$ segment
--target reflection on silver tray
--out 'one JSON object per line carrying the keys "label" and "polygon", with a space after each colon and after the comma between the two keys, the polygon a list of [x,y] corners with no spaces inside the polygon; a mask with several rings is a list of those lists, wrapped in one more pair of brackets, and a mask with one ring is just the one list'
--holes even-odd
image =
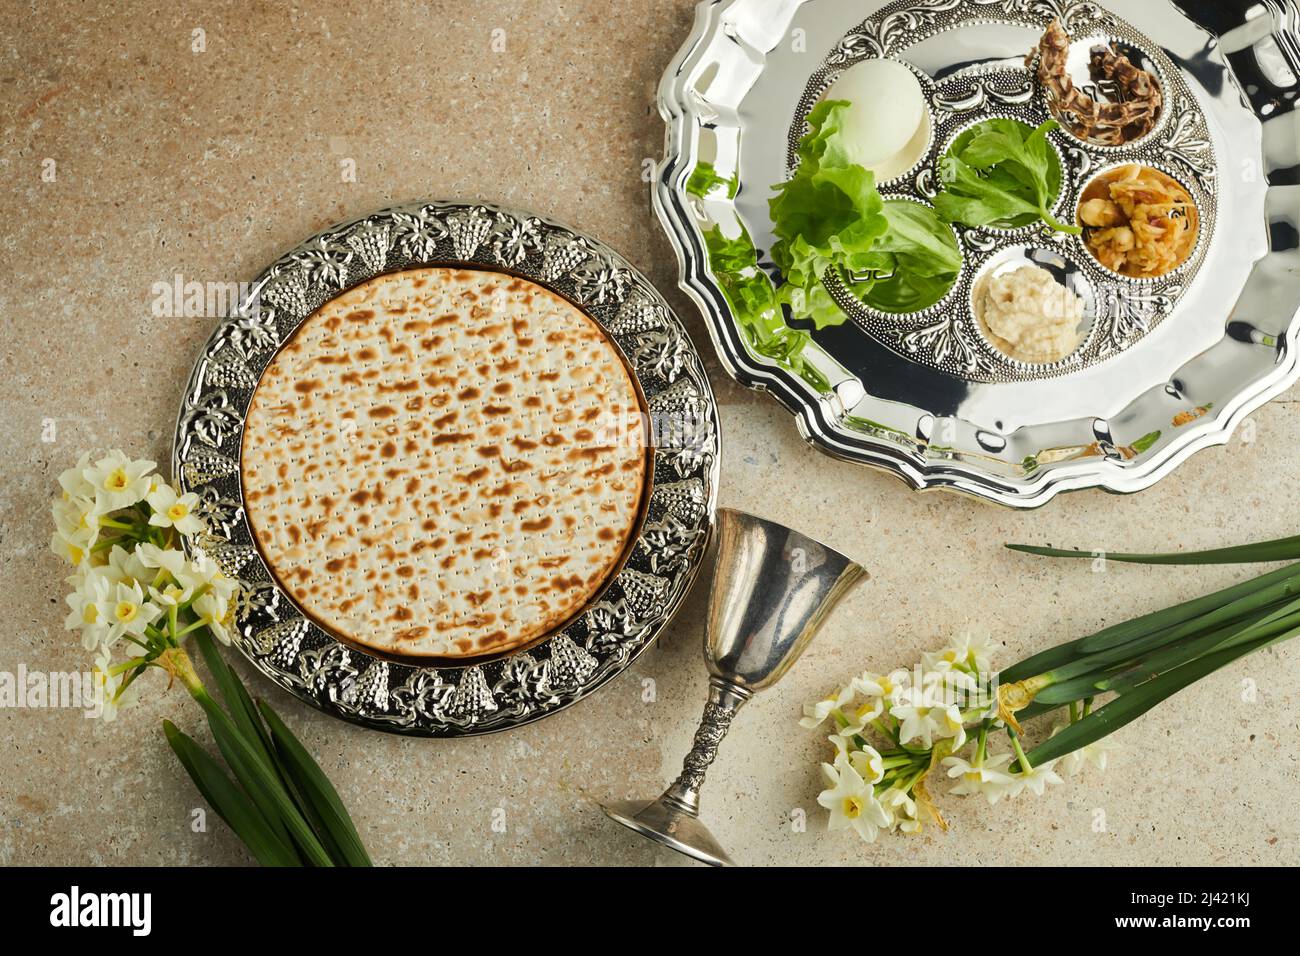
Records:
{"label": "reflection on silver tray", "polygon": [[[586,696],[628,666],[667,624],[683,600],[703,558],[716,498],[720,439],[716,406],[700,360],[680,322],[644,276],[602,243],[539,216],[483,203],[428,202],[399,206],[328,229],[279,259],[259,277],[236,313],[223,320],[206,345],[188,383],[175,437],[172,472],[185,490],[198,492],[211,533],[196,541],[239,584],[236,643],[260,671],[281,686],[328,713],[364,726],[418,736],[457,736],[505,730],[549,715]],[[338,640],[307,619],[275,582],[253,542],[242,504],[238,459],[245,416],[261,372],[299,324],[324,302],[381,273],[442,263],[511,271],[578,303],[611,335],[633,371],[647,400],[655,454],[648,513],[624,568],[578,619],[542,642],[499,659],[469,666],[418,666],[374,656]]]}
{"label": "reflection on silver tray", "polygon": [[[1293,340],[1300,329],[1300,234],[1291,177],[1300,160],[1300,131],[1295,112],[1297,42],[1279,11],[1246,27],[1215,3],[1184,0],[1179,4],[1201,27],[1167,0],[1127,4],[1072,0],[908,0],[864,5],[853,0],[707,0],[698,7],[695,29],[663,78],[659,100],[670,134],[655,193],[655,207],[678,253],[683,287],[702,308],[724,366],[742,383],[771,390],[797,417],[802,434],[833,455],[890,469],[915,487],[957,490],[1012,506],[1037,507],[1064,490],[1094,487],[1129,493],[1149,486],[1198,449],[1225,441],[1245,415],[1295,382],[1298,372]],[[1104,39],[1135,53],[1162,81],[1166,103],[1154,131],[1124,147],[1091,146],[1062,131],[1052,135],[1066,171],[1060,207],[1070,215],[1091,177],[1117,165],[1135,161],[1163,170],[1188,188],[1202,215],[1199,245],[1184,266],[1157,280],[1129,280],[1100,267],[1080,239],[1036,230],[959,229],[966,265],[956,289],[936,307],[911,316],[893,316],[870,310],[838,278],[827,285],[853,322],[828,331],[795,330],[802,350],[764,349],[736,318],[706,252],[704,233],[750,234],[768,276],[777,275],[767,253],[774,241],[766,205],[772,187],[789,176],[806,114],[841,70],[867,57],[897,57],[922,76],[936,125],[927,162],[884,191],[922,201],[934,198],[936,162],[953,138],[975,119],[1001,115],[1037,125],[1051,114],[1024,60],[1050,21],[1058,16],[1078,45]],[[971,286],[991,262],[1037,248],[1060,255],[1087,286],[1093,313],[1085,341],[1074,355],[1052,366],[1009,361],[986,342],[970,312]],[[699,189],[701,168],[725,188]]]}

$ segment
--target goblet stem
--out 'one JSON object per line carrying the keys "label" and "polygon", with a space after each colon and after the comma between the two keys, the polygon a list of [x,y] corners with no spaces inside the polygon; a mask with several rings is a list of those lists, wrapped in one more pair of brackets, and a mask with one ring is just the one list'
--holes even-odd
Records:
{"label": "goblet stem", "polygon": [[692,748],[683,761],[683,769],[680,775],[661,798],[693,816],[698,815],[700,792],[708,769],[716,757],[720,743],[726,734],[737,711],[753,695],[748,690],[714,676],[710,682],[709,699],[705,706],[702,720],[696,731]]}

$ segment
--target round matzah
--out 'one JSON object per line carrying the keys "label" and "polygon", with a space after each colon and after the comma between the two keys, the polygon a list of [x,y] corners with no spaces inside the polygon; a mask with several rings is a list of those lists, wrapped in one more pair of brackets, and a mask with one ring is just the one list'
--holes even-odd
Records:
{"label": "round matzah", "polygon": [[558,628],[582,609],[618,568],[638,527],[647,477],[647,448],[639,393],[614,345],[585,312],[528,280],[493,272],[430,268],[385,275],[353,288],[310,315],[266,368],[251,400],[242,443],[241,478],[250,527],[270,570],[294,601],[329,632],[362,646],[402,657],[476,658],[521,647]]}

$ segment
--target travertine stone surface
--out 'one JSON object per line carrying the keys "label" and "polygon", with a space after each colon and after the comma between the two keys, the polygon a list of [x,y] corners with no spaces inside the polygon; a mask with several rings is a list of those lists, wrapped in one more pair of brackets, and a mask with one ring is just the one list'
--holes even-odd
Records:
{"label": "travertine stone surface", "polygon": [[[272,4],[8,3],[0,19],[0,271],[4,347],[0,372],[0,671],[68,671],[88,666],[77,640],[63,631],[61,567],[48,550],[47,502],[57,473],[87,447],[117,446],[166,461],[181,385],[215,318],[155,315],[155,283],[247,281],[284,249],[329,224],[400,199],[479,196],[535,209],[601,236],[646,271],[681,312],[701,348],[710,349],[700,318],[675,287],[673,256],[649,210],[645,172],[664,136],[652,99],[657,78],[691,25],[691,0]],[[829,460],[801,444],[790,419],[766,397],[740,390],[710,361],[726,428],[722,503],[759,512],[822,536],[870,567],[875,578],[849,599],[787,679],[741,712],[709,778],[704,807],[712,830],[742,863],[877,864],[925,863],[1290,864],[1299,850],[1300,643],[1266,652],[1206,681],[1121,733],[1125,749],[1108,772],[996,807],[955,798],[942,801],[953,830],[860,845],[852,835],[827,834],[816,802],[825,740],[796,726],[801,703],[866,666],[892,669],[967,627],[988,630],[1004,645],[1001,661],[1244,577],[1248,572],[1055,565],[1000,551],[1004,539],[1108,547],[1210,546],[1294,532],[1300,425],[1294,398],[1269,405],[1229,447],[1201,453],[1155,489],[1126,500],[1094,492],[1067,497],[1032,515],[949,497],[915,495],[889,477]],[[631,671],[578,707],[513,733],[457,742],[405,740],[352,728],[303,707],[240,664],[254,691],[274,701],[335,781],[380,863],[678,864],[678,858],[606,822],[593,801],[654,794],[678,771],[706,693],[700,651],[703,587],[667,634]],[[162,739],[162,716],[203,737],[201,716],[185,694],[150,676],[142,704],[106,726],[68,710],[0,709],[0,863],[243,863],[244,850],[214,817],[196,831],[192,814],[201,803]]]}

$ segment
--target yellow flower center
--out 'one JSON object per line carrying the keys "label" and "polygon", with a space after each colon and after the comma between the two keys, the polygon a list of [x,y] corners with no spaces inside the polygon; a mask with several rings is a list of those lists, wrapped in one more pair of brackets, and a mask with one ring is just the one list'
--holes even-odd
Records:
{"label": "yellow flower center", "polygon": [[873,702],[869,701],[860,706],[855,712],[855,717],[860,720],[864,719],[873,710]]}
{"label": "yellow flower center", "polygon": [[94,604],[87,604],[83,610],[83,622],[87,624],[94,624],[98,619],[98,607]]}
{"label": "yellow flower center", "polygon": [[166,513],[169,519],[175,522],[181,520],[187,516],[189,512],[188,507],[178,502],[172,505],[168,508]]}
{"label": "yellow flower center", "polygon": [[114,611],[116,619],[123,624],[129,623],[134,620],[139,611],[139,607],[135,604],[129,601],[120,601],[116,606]]}
{"label": "yellow flower center", "polygon": [[843,806],[843,814],[850,819],[856,819],[861,815],[865,807],[864,803],[860,797],[854,796],[844,797]]}
{"label": "yellow flower center", "polygon": [[982,775],[979,770],[971,770],[962,775],[968,782],[977,783],[981,781]]}
{"label": "yellow flower center", "polygon": [[84,553],[82,549],[74,545],[70,545],[69,550],[71,562],[75,566],[80,564],[84,557]]}
{"label": "yellow flower center", "polygon": [[168,597],[178,601],[184,596],[184,591],[178,584],[171,584],[165,589],[164,594]]}
{"label": "yellow flower center", "polygon": [[122,491],[126,489],[129,483],[129,479],[124,468],[117,468],[106,477],[104,483],[105,489],[109,491]]}

